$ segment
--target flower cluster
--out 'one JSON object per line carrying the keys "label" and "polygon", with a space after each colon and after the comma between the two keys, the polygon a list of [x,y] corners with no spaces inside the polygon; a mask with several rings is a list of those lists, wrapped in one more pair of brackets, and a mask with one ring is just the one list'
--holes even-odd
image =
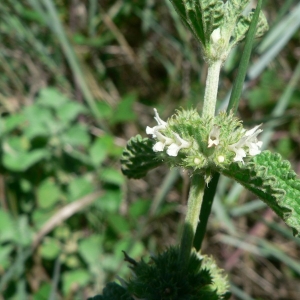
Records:
{"label": "flower cluster", "polygon": [[154,107],[155,117],[154,117],[156,121],[157,121],[158,125],[151,128],[151,127],[147,126],[146,131],[147,134],[152,134],[152,137],[157,139],[158,141],[153,147],[153,151],[156,152],[160,152],[164,150],[165,146],[168,146],[167,153],[170,156],[177,156],[180,149],[185,148],[189,148],[191,145],[191,143],[182,139],[177,133],[173,132],[172,131],[173,137],[174,138],[170,138],[162,134],[161,131],[165,130],[167,127],[167,123],[160,118],[156,109]]}
{"label": "flower cluster", "polygon": [[[156,141],[152,149],[155,152],[163,152],[166,148],[166,153],[170,160],[166,157],[165,158],[171,164],[184,167],[192,167],[199,170],[216,166],[222,168],[233,162],[240,162],[244,163],[244,158],[248,156],[255,156],[261,152],[262,142],[257,140],[258,134],[262,132],[259,125],[250,130],[245,130],[239,120],[231,115],[225,113],[221,113],[213,119],[205,118],[201,117],[195,110],[185,111],[178,111],[177,114],[166,122],[160,118],[156,109],[154,109],[157,125],[153,127],[147,126],[146,133],[151,135]],[[181,149],[188,149],[184,152],[185,156],[181,162],[172,160],[171,157],[176,157]]]}
{"label": "flower cluster", "polygon": [[[243,136],[235,143],[230,145],[229,144],[227,148],[231,151],[235,152],[236,156],[232,159],[236,162],[240,161],[244,164],[243,158],[247,156],[247,149],[250,156],[254,156],[261,153],[261,149],[263,142],[257,140],[257,135],[264,130],[258,128],[262,125],[261,124],[248,131],[242,128]],[[208,144],[208,148],[216,146],[220,143],[220,127],[214,125],[209,135]]]}
{"label": "flower cluster", "polygon": [[234,157],[234,161],[239,161],[243,162],[243,158],[246,157],[246,152],[244,148],[246,147],[248,148],[248,152],[250,156],[254,156],[260,153],[261,153],[261,149],[263,142],[257,140],[257,135],[263,131],[262,129],[258,129],[261,125],[261,124],[257,126],[256,126],[252,129],[248,131],[244,130],[244,136],[236,143],[228,146],[229,150],[230,150],[236,153],[236,156]]}

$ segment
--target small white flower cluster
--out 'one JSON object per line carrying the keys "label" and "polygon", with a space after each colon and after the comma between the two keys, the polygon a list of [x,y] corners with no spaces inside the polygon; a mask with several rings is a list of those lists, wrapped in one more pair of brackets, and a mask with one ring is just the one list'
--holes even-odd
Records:
{"label": "small white flower cluster", "polygon": [[[261,153],[261,149],[263,142],[257,140],[257,135],[263,131],[262,129],[258,129],[261,125],[261,124],[248,131],[244,130],[244,134],[240,140],[238,142],[228,146],[228,149],[234,152],[235,152],[236,155],[233,160],[236,162],[240,161],[244,163],[243,159],[247,154],[245,149],[243,148],[247,147],[248,149],[248,153],[250,156],[254,156],[260,153]],[[209,148],[213,146],[217,146],[220,142],[219,138],[220,134],[220,129],[218,126],[214,125],[209,135],[208,146]]]}
{"label": "small white flower cluster", "polygon": [[232,145],[229,145],[229,149],[235,152],[236,156],[234,157],[234,161],[239,161],[243,162],[243,158],[246,157],[246,151],[242,148],[247,146],[249,155],[254,156],[260,153],[261,153],[261,149],[263,142],[257,140],[257,135],[263,131],[262,129],[258,129],[261,125],[261,124],[257,126],[256,125],[253,129],[246,131],[245,129],[245,133],[243,137],[236,143]]}
{"label": "small white flower cluster", "polygon": [[147,125],[146,132],[148,134],[152,134],[152,137],[157,139],[158,141],[153,147],[153,151],[156,152],[160,152],[164,150],[165,146],[168,146],[167,153],[169,156],[173,156],[175,157],[177,156],[180,149],[185,148],[189,148],[192,144],[182,139],[177,133],[173,132],[174,138],[170,138],[163,135],[160,131],[166,129],[167,127],[167,123],[160,118],[156,109],[154,107],[155,117],[154,117],[156,121],[157,121],[158,125],[152,128],[148,126]]}

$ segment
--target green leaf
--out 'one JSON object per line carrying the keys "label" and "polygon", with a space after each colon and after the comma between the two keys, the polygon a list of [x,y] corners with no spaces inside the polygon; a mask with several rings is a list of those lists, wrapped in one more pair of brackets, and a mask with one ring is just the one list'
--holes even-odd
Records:
{"label": "green leaf", "polygon": [[48,220],[53,216],[54,212],[54,210],[50,210],[36,209],[35,211],[34,209],[32,216],[32,220],[36,229],[40,229],[47,221]]}
{"label": "green leaf", "polygon": [[13,246],[10,244],[6,244],[8,245],[1,245],[0,250],[0,269],[5,270],[11,265],[10,256],[10,255],[13,250]]}
{"label": "green leaf", "polygon": [[80,254],[85,261],[90,267],[91,269],[95,268],[98,269],[98,265],[102,251],[103,239],[103,235],[98,235],[94,234],[80,241],[78,250]]}
{"label": "green leaf", "polygon": [[33,300],[36,300],[47,299],[51,293],[51,284],[45,283],[47,284],[42,284],[38,290],[34,293]]}
{"label": "green leaf", "polygon": [[63,133],[61,138],[62,138],[63,143],[68,144],[72,146],[81,146],[86,147],[89,145],[90,141],[90,137],[88,133],[88,130],[86,126],[82,124],[76,124],[69,128],[67,131]]}
{"label": "green leaf", "polygon": [[[186,27],[190,29],[191,32],[193,32],[193,29],[192,29],[187,21],[186,10],[185,12],[185,7],[182,0],[170,0],[170,1],[178,14],[183,22],[186,26]],[[204,40],[204,35],[202,31],[202,37],[200,40],[201,42],[203,37]]]}
{"label": "green leaf", "polygon": [[26,119],[27,125],[24,129],[24,134],[28,139],[32,139],[38,136],[48,136],[55,133],[60,130],[61,125],[55,120],[54,116],[50,110],[46,107],[41,107],[35,104],[24,108],[23,113]]}
{"label": "green leaf", "polygon": [[89,281],[91,276],[90,273],[83,269],[76,269],[78,270],[74,270],[67,272],[66,271],[63,275],[63,290],[65,295],[67,295],[73,287],[74,288],[82,287],[86,285]]}
{"label": "green leaf", "polygon": [[64,123],[68,123],[74,120],[80,113],[84,113],[87,111],[85,107],[77,102],[73,101],[68,101],[70,102],[65,103],[61,106],[57,112],[57,115],[61,121],[62,120]]}
{"label": "green leaf", "polygon": [[130,205],[129,210],[129,214],[133,219],[137,219],[138,217],[146,215],[148,212],[152,202],[142,199],[140,199]]}
{"label": "green leaf", "polygon": [[17,172],[21,172],[26,170],[38,162],[44,159],[49,157],[49,152],[45,149],[39,149],[37,150],[33,150],[29,152],[17,152],[13,151],[5,152],[3,158],[3,165],[9,170]]}
{"label": "green leaf", "polygon": [[95,202],[94,204],[96,208],[104,212],[105,213],[117,213],[120,207],[120,203],[122,202],[122,193],[120,189],[114,190],[109,190],[107,189],[103,196],[99,197]]}
{"label": "green leaf", "polygon": [[25,122],[26,119],[25,119],[24,115],[20,113],[21,114],[16,114],[10,115],[2,119],[3,124],[3,128],[1,131],[6,133],[11,131],[15,129]]}
{"label": "green leaf", "polygon": [[58,256],[61,251],[61,246],[57,239],[52,238],[50,237],[46,237],[43,241],[43,242],[40,249],[40,253],[43,258],[47,259],[52,260],[58,257]]}
{"label": "green leaf", "polygon": [[100,174],[100,179],[105,182],[117,185],[122,185],[124,182],[124,178],[120,172],[112,168],[106,168],[102,170]]}
{"label": "green leaf", "polygon": [[16,225],[13,219],[9,213],[0,209],[0,242],[4,242],[14,240],[14,238],[16,234]]}
{"label": "green leaf", "polygon": [[124,235],[130,231],[130,226],[128,221],[125,217],[118,214],[110,214],[109,219],[108,217],[107,221],[112,229],[114,230],[116,234],[120,235],[124,234]]}
{"label": "green leaf", "polygon": [[78,177],[69,183],[68,189],[69,195],[69,199],[72,201],[78,200],[80,198],[92,192],[94,188],[92,183],[90,179],[85,177]]}
{"label": "green leaf", "polygon": [[130,178],[134,178],[136,179],[144,177],[148,171],[162,164],[162,160],[159,155],[153,151],[154,141],[147,138],[142,138],[139,134],[129,140],[126,147],[123,151],[123,154],[121,159],[122,169],[123,174]]}
{"label": "green leaf", "polygon": [[94,166],[98,167],[104,160],[106,157],[108,153],[108,145],[106,140],[102,138],[97,138],[93,143],[91,147],[89,148],[89,152],[92,163],[93,161]]}
{"label": "green leaf", "polygon": [[206,4],[203,4],[204,18],[205,28],[205,32],[207,41],[209,41],[211,34],[213,30],[221,26],[223,21],[224,11],[224,1],[214,0],[212,1],[202,1]]}
{"label": "green leaf", "polygon": [[294,235],[300,237],[300,181],[295,173],[291,168],[290,163],[282,158],[278,153],[274,154],[268,151],[264,151],[258,155],[254,156],[251,160],[244,165],[236,163],[232,163],[229,168],[230,169],[220,171],[225,175],[234,179],[256,195],[275,211],[275,213],[285,221],[287,225],[293,229]]}
{"label": "green leaf", "polygon": [[37,104],[43,106],[50,108],[57,109],[58,109],[65,103],[69,101],[70,101],[67,97],[54,88],[44,88],[46,89],[42,89],[39,94],[37,100]]}
{"label": "green leaf", "polygon": [[37,193],[37,199],[39,207],[44,209],[52,207],[59,199],[61,192],[59,188],[51,178],[48,178],[42,182],[38,188]]}
{"label": "green leaf", "polygon": [[136,100],[136,95],[134,94],[128,94],[121,100],[116,109],[110,120],[112,124],[114,124],[122,122],[135,120],[136,116],[136,114],[134,113],[132,108],[133,104]]}

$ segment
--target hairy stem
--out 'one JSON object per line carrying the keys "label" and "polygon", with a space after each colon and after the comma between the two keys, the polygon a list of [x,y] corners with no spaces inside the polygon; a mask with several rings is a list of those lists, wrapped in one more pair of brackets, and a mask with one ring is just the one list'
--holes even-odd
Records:
{"label": "hairy stem", "polygon": [[205,91],[203,108],[202,117],[208,117],[206,116],[214,117],[216,105],[218,88],[219,78],[222,62],[221,60],[217,60],[210,63],[208,67],[208,72],[206,82],[206,86]]}
{"label": "hairy stem", "polygon": [[205,185],[204,177],[200,175],[196,174],[193,175],[190,189],[188,203],[187,208],[187,212],[185,220],[185,223],[181,240],[181,244],[180,257],[183,266],[187,266],[193,244],[194,237],[199,220],[199,216],[200,210],[202,203]]}

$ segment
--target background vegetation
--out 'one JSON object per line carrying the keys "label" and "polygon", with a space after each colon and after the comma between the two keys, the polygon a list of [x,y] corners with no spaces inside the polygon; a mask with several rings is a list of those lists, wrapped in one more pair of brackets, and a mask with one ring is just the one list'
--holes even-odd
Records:
{"label": "background vegetation", "polygon": [[[119,159],[127,140],[138,133],[145,135],[145,126],[154,124],[153,106],[159,110],[163,119],[171,115],[177,107],[196,107],[201,110],[206,73],[206,68],[195,40],[184,27],[168,1],[150,0],[19,0],[5,0],[0,2],[0,261],[0,299],[50,299],[83,299],[101,292],[106,282],[129,274],[129,270],[123,260],[122,249],[135,258],[146,257],[178,241],[188,190],[189,175],[175,168],[169,172],[163,168],[151,171],[144,180],[127,180],[121,175]],[[276,299],[295,300],[300,298],[300,240],[294,238],[290,230],[259,200],[228,179],[222,178],[220,183],[202,252],[214,255],[218,262],[229,274],[234,299]],[[264,9],[270,24],[270,32],[264,37],[257,41],[248,74],[239,114],[249,127],[264,122],[263,145],[277,151],[290,160],[296,172],[300,174],[300,89],[299,85],[300,69],[300,5],[298,0],[266,0]],[[232,54],[226,63],[221,75],[218,109],[225,109],[242,48],[242,44]]]}

